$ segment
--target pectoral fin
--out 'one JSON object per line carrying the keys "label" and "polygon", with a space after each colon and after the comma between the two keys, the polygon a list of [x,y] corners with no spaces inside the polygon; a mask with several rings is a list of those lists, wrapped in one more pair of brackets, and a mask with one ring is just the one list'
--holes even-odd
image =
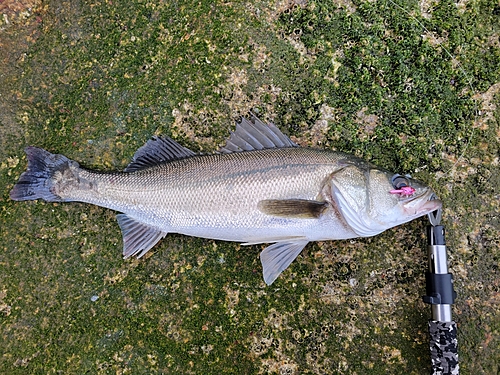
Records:
{"label": "pectoral fin", "polygon": [[263,200],[259,202],[258,207],[260,211],[268,215],[275,216],[293,218],[319,218],[328,205],[328,202],[323,202],[311,200],[299,199],[277,200],[270,199],[268,200]]}
{"label": "pectoral fin", "polygon": [[123,249],[123,253],[124,259],[135,255],[139,258],[145,254],[162,238],[167,234],[137,221],[124,214],[117,214],[117,221],[122,231],[124,248]]}
{"label": "pectoral fin", "polygon": [[260,257],[263,268],[263,277],[267,285],[271,285],[281,273],[283,271],[287,268],[300,253],[307,244],[308,240],[301,240],[303,241],[289,242],[279,242],[269,246],[261,252]]}

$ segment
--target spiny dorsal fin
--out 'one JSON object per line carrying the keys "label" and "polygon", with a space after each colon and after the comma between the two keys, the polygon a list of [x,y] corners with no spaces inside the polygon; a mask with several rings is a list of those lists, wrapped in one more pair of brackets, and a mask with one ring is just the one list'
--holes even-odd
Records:
{"label": "spiny dorsal fin", "polygon": [[232,132],[224,147],[220,149],[220,153],[227,153],[276,148],[299,147],[285,135],[272,123],[266,124],[253,115],[250,119],[242,118],[241,120],[236,126],[236,130]]}
{"label": "spiny dorsal fin", "polygon": [[134,155],[132,162],[126,167],[125,172],[131,172],[147,168],[170,161],[177,160],[193,156],[195,155],[195,153],[179,144],[173,140],[167,137],[159,137],[155,136],[146,143],[145,145],[138,149]]}
{"label": "spiny dorsal fin", "polygon": [[268,215],[275,216],[293,218],[319,218],[323,212],[327,207],[328,203],[324,202],[300,199],[276,200],[268,199],[270,200],[263,200],[259,202],[258,207],[260,211]]}

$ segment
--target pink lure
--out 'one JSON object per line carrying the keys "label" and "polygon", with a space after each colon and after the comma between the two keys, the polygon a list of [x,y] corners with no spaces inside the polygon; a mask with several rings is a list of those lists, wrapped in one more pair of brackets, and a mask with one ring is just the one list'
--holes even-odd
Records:
{"label": "pink lure", "polygon": [[390,193],[393,194],[399,194],[405,196],[410,196],[414,194],[416,190],[413,187],[409,186],[402,186],[402,187],[396,190],[391,190]]}

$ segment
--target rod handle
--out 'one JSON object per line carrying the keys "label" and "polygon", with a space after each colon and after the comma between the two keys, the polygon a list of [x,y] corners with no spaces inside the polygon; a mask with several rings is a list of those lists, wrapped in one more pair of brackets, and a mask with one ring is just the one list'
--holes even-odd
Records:
{"label": "rod handle", "polygon": [[458,375],[459,371],[457,339],[457,326],[454,321],[448,322],[443,322],[431,320],[429,322],[430,346],[432,369],[432,375]]}

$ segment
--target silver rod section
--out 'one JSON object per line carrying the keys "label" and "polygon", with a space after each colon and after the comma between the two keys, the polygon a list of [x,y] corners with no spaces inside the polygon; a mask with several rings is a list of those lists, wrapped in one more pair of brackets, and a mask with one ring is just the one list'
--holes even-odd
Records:
{"label": "silver rod section", "polygon": [[428,245],[429,265],[429,272],[437,274],[448,274],[448,266],[446,250],[446,245]]}
{"label": "silver rod section", "polygon": [[447,304],[437,304],[435,305],[431,305],[432,319],[436,321],[443,322],[452,322],[452,312],[451,305]]}

